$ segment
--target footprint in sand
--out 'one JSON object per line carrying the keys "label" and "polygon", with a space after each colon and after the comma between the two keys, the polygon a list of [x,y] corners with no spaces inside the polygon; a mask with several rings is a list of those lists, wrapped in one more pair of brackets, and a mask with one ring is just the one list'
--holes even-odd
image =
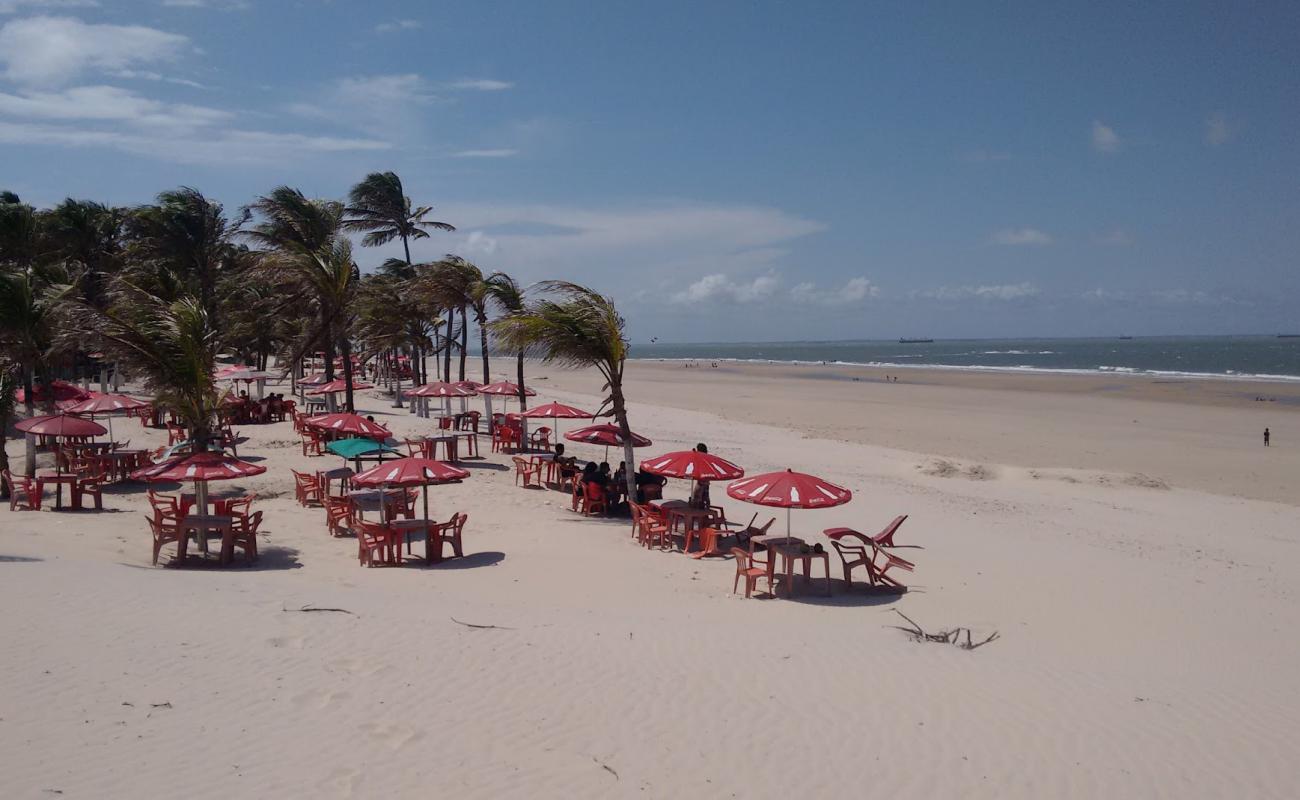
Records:
{"label": "footprint in sand", "polygon": [[388,746],[391,750],[396,751],[404,747],[413,741],[423,737],[424,731],[403,724],[365,723],[360,726],[360,730],[370,739]]}
{"label": "footprint in sand", "polygon": [[324,710],[347,698],[350,694],[345,691],[338,691],[330,689],[313,689],[291,697],[291,702],[300,708],[314,708],[318,710]]}
{"label": "footprint in sand", "polygon": [[324,789],[337,792],[338,796],[348,798],[355,797],[363,774],[359,769],[339,767],[334,769],[322,780],[321,785]]}
{"label": "footprint in sand", "polygon": [[276,648],[282,648],[296,650],[302,650],[306,641],[303,637],[295,636],[279,636],[273,637],[266,640],[269,645]]}
{"label": "footprint in sand", "polygon": [[372,661],[365,661],[354,658],[342,658],[327,661],[326,665],[328,669],[344,672],[362,677],[369,677],[385,669],[386,665]]}

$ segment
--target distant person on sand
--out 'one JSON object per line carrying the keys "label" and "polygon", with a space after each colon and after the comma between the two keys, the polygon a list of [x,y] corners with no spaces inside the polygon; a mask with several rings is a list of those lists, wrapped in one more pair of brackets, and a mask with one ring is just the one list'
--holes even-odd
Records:
{"label": "distant person on sand", "polygon": [[1264,440],[1264,444],[1266,447],[1270,446],[1271,437],[1269,428],[1266,427],[1263,436]]}

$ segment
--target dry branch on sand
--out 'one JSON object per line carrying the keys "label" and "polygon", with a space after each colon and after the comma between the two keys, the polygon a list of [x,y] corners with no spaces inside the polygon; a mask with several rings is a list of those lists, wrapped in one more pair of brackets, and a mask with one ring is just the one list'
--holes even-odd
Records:
{"label": "dry branch on sand", "polygon": [[[999,633],[995,631],[982,641],[973,642],[970,628],[960,627],[949,630],[942,630],[936,633],[928,633],[917,623],[896,609],[892,610],[909,623],[911,627],[896,626],[889,626],[907,633],[916,641],[954,644],[965,650],[974,650],[999,638]],[[966,640],[961,640],[963,632]]]}

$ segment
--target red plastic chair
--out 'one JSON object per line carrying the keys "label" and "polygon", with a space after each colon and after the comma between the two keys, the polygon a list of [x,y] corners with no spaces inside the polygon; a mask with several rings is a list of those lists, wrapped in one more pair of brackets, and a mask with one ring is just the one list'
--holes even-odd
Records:
{"label": "red plastic chair", "polygon": [[355,518],[352,504],[346,497],[329,497],[324,500],[327,514],[327,529],[331,536],[341,536],[352,535],[355,524]]}
{"label": "red plastic chair", "polygon": [[525,489],[534,482],[540,488],[542,484],[542,473],[544,466],[542,462],[530,460],[516,455],[512,460],[515,466],[515,478],[517,487],[522,479]]}
{"label": "red plastic chair", "polygon": [[16,477],[8,470],[4,470],[0,477],[9,488],[10,510],[15,511],[21,506],[23,510],[39,511],[41,506],[42,494],[38,489],[34,480],[29,477]]}
{"label": "red plastic chair", "polygon": [[103,485],[107,478],[104,468],[100,466],[91,468],[80,474],[71,487],[71,502],[74,509],[83,508],[84,499],[87,495],[94,499],[95,510],[103,510]]}
{"label": "red plastic chair", "polygon": [[455,513],[450,521],[430,527],[429,535],[429,552],[431,561],[443,561],[443,543],[451,543],[454,557],[463,557],[462,534],[468,515],[463,513]]}
{"label": "red plastic chair", "polygon": [[546,450],[550,449],[550,437],[552,430],[548,427],[539,427],[536,431],[532,432],[529,437],[529,443],[532,447]]}
{"label": "red plastic chair", "polygon": [[841,558],[845,583],[848,588],[852,587],[851,574],[853,569],[860,566],[865,568],[869,582],[873,586],[881,583],[900,589],[907,587],[886,574],[895,568],[913,572],[915,565],[911,562],[893,555],[877,544],[873,538],[848,529],[830,529],[823,532],[832,540],[832,544]]}
{"label": "red plastic chair", "polygon": [[245,551],[245,561],[254,561],[258,560],[257,543],[257,533],[261,523],[263,514],[261,510],[248,515],[233,517],[231,528],[226,531],[223,537],[220,559],[222,564],[228,564],[233,560],[234,550],[237,546]]}
{"label": "red plastic chair", "polygon": [[593,483],[587,483],[583,488],[581,499],[581,511],[584,516],[589,516],[597,512],[607,513],[607,503],[604,490],[600,485]]}
{"label": "red plastic chair", "polygon": [[313,504],[320,505],[322,501],[322,489],[319,479],[316,475],[306,474],[291,470],[295,480],[295,498],[301,505],[305,506]]}
{"label": "red plastic chair", "polygon": [[359,560],[361,565],[369,567],[376,563],[387,564],[394,564],[396,559],[397,540],[391,529],[384,525],[362,521],[358,521],[355,527],[359,548]]}
{"label": "red plastic chair", "polygon": [[751,597],[758,581],[764,579],[768,580],[768,592],[772,594],[772,575],[766,562],[760,562],[753,553],[734,546],[731,551],[736,563],[736,571],[733,583],[733,595],[737,592],[740,581],[744,578],[745,584],[745,595],[747,599]]}
{"label": "red plastic chair", "polygon": [[177,545],[177,560],[183,562],[186,555],[188,536],[177,523],[146,516],[153,537],[152,554],[152,565],[157,566],[160,550],[166,544],[173,543]]}

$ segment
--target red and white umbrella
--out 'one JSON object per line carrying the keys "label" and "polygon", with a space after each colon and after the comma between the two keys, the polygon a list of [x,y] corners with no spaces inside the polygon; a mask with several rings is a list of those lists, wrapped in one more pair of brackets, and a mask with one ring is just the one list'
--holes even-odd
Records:
{"label": "red and white umbrella", "polygon": [[17,422],[14,426],[16,430],[26,433],[58,438],[99,436],[107,432],[106,428],[90,420],[66,414],[57,414],[53,415],[39,416]]}
{"label": "red and white umbrella", "polygon": [[325,383],[328,381],[323,373],[317,373],[312,375],[304,377],[298,381],[299,385],[308,386],[317,386]]}
{"label": "red and white umbrella", "polygon": [[305,424],[342,435],[353,435],[371,438],[387,439],[391,434],[388,429],[358,414],[352,413],[332,413],[306,418]]}
{"label": "red and white umbrella", "polygon": [[[313,389],[306,391],[305,394],[312,395],[320,395],[340,393],[346,391],[348,386],[347,381],[340,379],[321,384]],[[355,382],[351,385],[354,391],[359,390],[373,388],[373,385],[365,382]]]}
{"label": "red and white umbrella", "polygon": [[459,385],[440,381],[425,384],[403,391],[403,395],[409,397],[432,397],[445,398],[474,396],[476,392],[472,390],[461,388]]}
{"label": "red and white umbrella", "polygon": [[[83,400],[91,395],[87,392],[74,384],[61,380],[54,380],[49,382],[48,387],[55,401],[76,400]],[[45,399],[46,385],[38,384],[33,387],[33,402],[38,402]],[[22,388],[18,388],[15,393],[16,403],[26,403],[26,391]]]}
{"label": "red and white umbrella", "polygon": [[[526,410],[519,415],[526,418],[573,419],[591,419],[595,415],[575,407],[556,402],[551,402]],[[558,421],[556,427],[558,432]]]}
{"label": "red and white umbrella", "polygon": [[429,520],[427,486],[461,481],[470,475],[468,471],[436,460],[418,457],[410,457],[383,463],[352,476],[350,482],[355,486],[385,487],[390,486],[409,487],[422,486],[424,519]]}
{"label": "red and white umbrella", "polygon": [[477,394],[478,390],[485,385],[481,383],[470,380],[465,380],[463,381],[458,381],[453,383],[453,385],[459,388],[472,391]]}
{"label": "red and white umbrella", "polygon": [[736,479],[745,474],[742,467],[713,454],[692,450],[674,452],[644,460],[641,464],[641,470],[666,477],[704,481]]}
{"label": "red and white umbrella", "polygon": [[130,478],[148,482],[179,482],[194,481],[196,505],[200,514],[206,514],[207,508],[206,484],[210,481],[227,480],[254,476],[266,473],[266,467],[241,460],[222,452],[206,451],[197,453],[176,456],[159,463],[144,467],[131,473]]}
{"label": "red and white umbrella", "polygon": [[763,506],[787,508],[787,536],[790,535],[790,510],[827,508],[844,504],[852,499],[852,491],[815,476],[787,470],[782,472],[767,473],[735,481],[727,486],[727,494],[734,499]]}
{"label": "red and white umbrella", "polygon": [[[602,445],[606,448],[604,461],[608,461],[608,447],[622,447],[625,441],[619,426],[606,423],[583,427],[564,434],[564,438],[571,441],[590,444]],[[636,448],[649,446],[653,444],[650,439],[632,432],[631,436],[632,446]]]}
{"label": "red and white umbrella", "polygon": [[703,482],[739,478],[745,474],[743,468],[727,460],[712,454],[695,450],[673,452],[645,460],[641,463],[640,470],[665,477],[692,480],[691,499],[695,498],[695,481]]}
{"label": "red and white umbrella", "polygon": [[[511,397],[518,397],[520,394],[520,387],[516,384],[506,381],[501,381],[481,386],[477,388],[478,394],[493,395],[497,395]],[[524,396],[536,396],[536,392],[530,389],[525,388],[523,392]]]}
{"label": "red and white umbrella", "polygon": [[130,411],[151,406],[149,402],[119,394],[95,394],[94,396],[70,406],[65,409],[66,413],[95,415],[102,414],[108,415],[109,421],[109,434],[112,438],[112,414],[119,412]]}

